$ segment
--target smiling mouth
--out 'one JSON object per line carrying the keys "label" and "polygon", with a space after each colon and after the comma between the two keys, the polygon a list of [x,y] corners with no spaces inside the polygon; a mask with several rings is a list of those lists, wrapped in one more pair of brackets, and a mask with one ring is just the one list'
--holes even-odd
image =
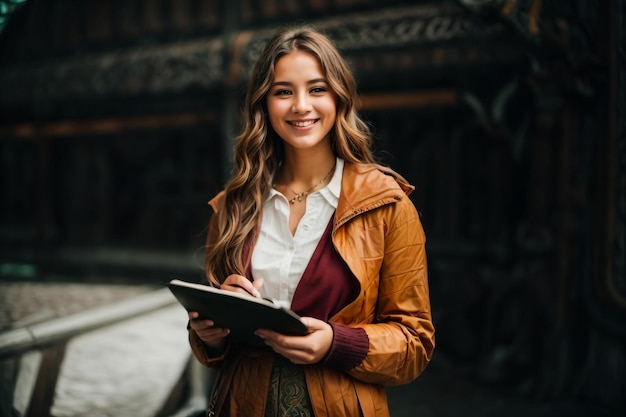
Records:
{"label": "smiling mouth", "polygon": [[320,119],[312,119],[314,120],[298,121],[288,121],[287,123],[296,127],[307,127],[312,125],[318,121]]}

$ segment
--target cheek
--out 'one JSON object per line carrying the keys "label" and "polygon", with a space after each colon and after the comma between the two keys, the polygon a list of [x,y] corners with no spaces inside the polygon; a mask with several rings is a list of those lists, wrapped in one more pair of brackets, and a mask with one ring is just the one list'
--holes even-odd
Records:
{"label": "cheek", "polygon": [[283,107],[280,102],[271,102],[271,101],[267,103],[267,113],[268,119],[273,128],[275,128],[284,113],[281,107]]}
{"label": "cheek", "polygon": [[324,111],[326,114],[328,119],[334,123],[336,119],[337,113],[337,109],[336,105],[332,102],[330,102],[325,106]]}
{"label": "cheek", "polygon": [[335,100],[330,99],[330,100],[325,101],[323,104],[324,111],[327,115],[331,115],[336,118],[337,110],[337,106]]}
{"label": "cheek", "polygon": [[289,110],[289,104],[286,100],[282,101],[277,100],[275,101],[268,101],[267,106],[268,115],[270,119],[279,118],[283,117],[285,113]]}

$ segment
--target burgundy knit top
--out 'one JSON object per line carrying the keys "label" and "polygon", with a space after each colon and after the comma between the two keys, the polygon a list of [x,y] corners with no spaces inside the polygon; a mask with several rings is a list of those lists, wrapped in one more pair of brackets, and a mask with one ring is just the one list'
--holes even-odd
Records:
{"label": "burgundy knit top", "polygon": [[[301,316],[313,317],[330,323],[334,333],[332,346],[322,364],[344,371],[348,371],[361,363],[367,354],[369,347],[369,339],[364,329],[350,327],[335,323],[328,320],[359,296],[360,286],[358,281],[334,247],[331,237],[333,218],[331,218],[296,288],[292,301],[291,309]],[[247,269],[248,276],[252,278],[251,265]]]}

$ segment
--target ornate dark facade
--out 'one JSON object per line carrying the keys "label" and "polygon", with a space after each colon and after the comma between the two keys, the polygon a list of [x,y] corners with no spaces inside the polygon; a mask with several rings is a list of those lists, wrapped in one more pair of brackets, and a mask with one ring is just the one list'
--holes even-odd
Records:
{"label": "ornate dark facade", "polygon": [[145,252],[181,254],[157,279],[167,279],[172,268],[200,275],[203,233],[209,214],[205,201],[220,188],[230,168],[228,156],[250,67],[267,37],[279,25],[307,21],[315,24],[333,37],[356,71],[362,96],[362,111],[375,129],[375,143],[382,160],[400,172],[418,187],[412,197],[422,215],[428,238],[430,278],[439,353],[468,378],[515,394],[547,399],[573,397],[624,409],[626,342],[626,27],[626,6],[620,1],[459,0],[437,1],[318,1],[85,1],[79,6],[58,0],[46,2],[28,1],[16,8],[0,36],[0,144],[4,201],[0,213],[0,240],[2,273],[9,278],[75,272],[79,276],[161,269],[138,261]]}

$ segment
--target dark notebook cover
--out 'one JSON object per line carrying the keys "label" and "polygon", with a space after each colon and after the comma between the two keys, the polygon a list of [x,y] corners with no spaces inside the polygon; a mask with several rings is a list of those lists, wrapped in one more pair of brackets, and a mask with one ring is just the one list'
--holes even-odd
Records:
{"label": "dark notebook cover", "polygon": [[258,329],[264,328],[290,335],[303,335],[307,333],[307,328],[298,315],[289,309],[280,306],[268,300],[212,287],[207,285],[192,283],[176,279],[168,282],[168,287],[183,307],[188,311],[197,311],[201,318],[211,319],[220,327],[229,328],[231,337],[239,342],[255,346],[266,347],[262,340],[253,333]]}

